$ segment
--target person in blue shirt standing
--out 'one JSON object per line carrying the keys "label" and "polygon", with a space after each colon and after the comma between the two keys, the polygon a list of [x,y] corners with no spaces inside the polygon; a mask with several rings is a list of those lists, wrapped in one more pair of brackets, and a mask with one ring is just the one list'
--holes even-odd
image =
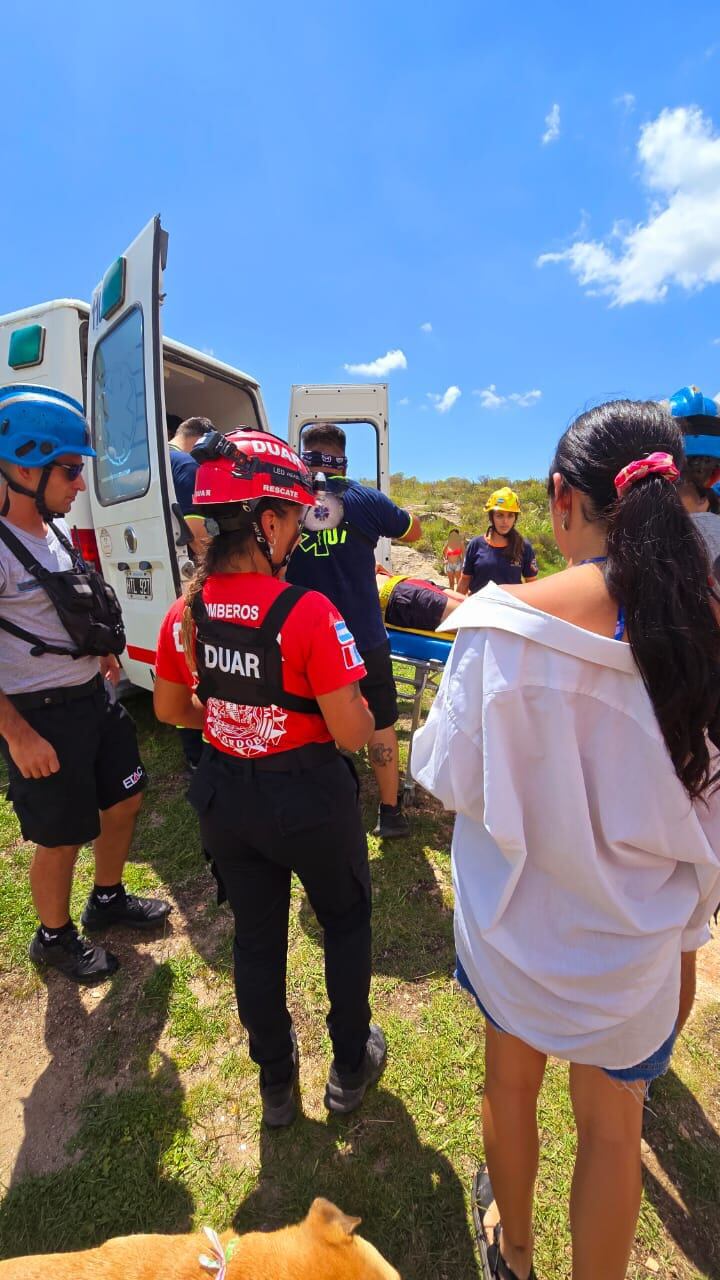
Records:
{"label": "person in blue shirt standing", "polygon": [[418,519],[392,502],[386,495],[347,478],[346,433],[334,423],[319,422],[303,432],[302,459],[314,474],[321,471],[328,477],[327,501],[311,514],[300,542],[288,565],[287,580],[323,592],[341,613],[355,639],[368,675],[359,684],[376,722],[368,749],[380,796],[378,819],[374,834],[386,839],[406,836],[410,828],[399,797],[398,739],[394,728],[398,715],[397,698],[387,635],[385,631],[375,579],[375,548],[381,536],[405,543],[417,542],[421,532]]}
{"label": "person in blue shirt standing", "polygon": [[[190,452],[208,431],[214,431],[214,424],[206,417],[192,417],[182,421],[173,422],[175,429],[169,440],[170,464],[176,499],[193,538],[189,548],[193,558],[196,562],[206,541],[204,522],[193,508],[193,498],[196,474],[199,464]],[[198,766],[203,748],[202,731],[195,729],[179,727],[178,731],[188,771],[192,774]]]}
{"label": "person in blue shirt standing", "polygon": [[206,417],[191,417],[179,423],[169,441],[171,471],[177,502],[193,536],[191,550],[195,559],[203,546],[204,522],[193,508],[193,498],[196,472],[199,464],[192,455],[191,451],[202,437],[214,429],[214,424]]}
{"label": "person in blue shirt standing", "polygon": [[522,537],[516,527],[521,508],[517,494],[505,485],[491,494],[485,506],[490,521],[486,534],[471,539],[466,549],[463,571],[457,589],[462,594],[474,594],[491,582],[499,584],[517,584],[534,581],[538,574],[538,565],[532,545]]}

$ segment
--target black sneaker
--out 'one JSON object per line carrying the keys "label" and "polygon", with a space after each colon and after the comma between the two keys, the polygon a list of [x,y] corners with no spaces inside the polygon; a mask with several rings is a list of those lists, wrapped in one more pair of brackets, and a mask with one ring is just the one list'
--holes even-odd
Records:
{"label": "black sneaker", "polygon": [[44,942],[37,931],[34,935],[29,947],[30,960],[43,969],[54,968],[70,979],[80,984],[91,985],[107,980],[115,973],[119,966],[119,961],[115,956],[100,946],[96,946],[78,934],[74,928],[53,944]]}
{"label": "black sneaker", "polygon": [[408,836],[410,832],[410,823],[400,804],[390,805],[379,803],[378,816],[376,827],[373,832],[374,836],[386,839],[400,838]]}
{"label": "black sneaker", "polygon": [[347,1114],[356,1109],[362,1102],[368,1088],[379,1080],[385,1069],[387,1058],[387,1044],[381,1028],[375,1024],[371,1024],[364,1057],[358,1069],[352,1075],[340,1076],[337,1072],[334,1061],[331,1065],[324,1097],[324,1105],[329,1111],[339,1114]]}
{"label": "black sneaker", "polygon": [[172,909],[171,904],[161,899],[141,898],[123,891],[107,904],[98,902],[93,892],[89,897],[81,918],[83,927],[89,931],[98,931],[113,925],[120,924],[130,927],[145,930],[155,929],[163,925]]}
{"label": "black sneaker", "polygon": [[299,1059],[296,1032],[291,1027],[292,1049],[292,1070],[289,1080],[280,1084],[267,1085],[263,1083],[262,1068],[260,1074],[260,1089],[262,1104],[262,1120],[270,1128],[286,1127],[293,1123],[297,1113],[296,1093],[299,1077]]}

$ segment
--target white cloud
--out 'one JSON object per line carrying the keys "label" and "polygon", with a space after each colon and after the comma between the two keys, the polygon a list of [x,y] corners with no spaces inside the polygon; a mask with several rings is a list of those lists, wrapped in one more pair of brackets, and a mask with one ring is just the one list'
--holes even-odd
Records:
{"label": "white cloud", "polygon": [[479,390],[474,390],[472,394],[480,397],[481,408],[486,409],[496,409],[501,407],[504,402],[504,397],[496,395],[496,384],[490,384],[487,388]]}
{"label": "white cloud", "polygon": [[536,264],[565,262],[589,294],[608,296],[612,305],[623,306],[636,301],[657,302],[663,300],[672,284],[691,292],[720,281],[720,141],[711,121],[697,106],[663,110],[655,120],[642,127],[637,147],[642,182],[648,193],[649,206],[647,220],[629,228],[618,222],[604,241],[578,239],[562,252],[541,254]]}
{"label": "white cloud", "polygon": [[389,350],[385,355],[367,363],[345,364],[344,369],[351,373],[374,377],[383,377],[396,369],[407,369],[407,358],[401,349]]}
{"label": "white cloud", "polygon": [[398,400],[398,406],[405,406],[409,405],[410,401],[408,397],[404,397]]}
{"label": "white cloud", "polygon": [[520,408],[529,408],[536,404],[542,398],[542,393],[538,388],[522,393],[513,392],[506,395],[497,394],[497,384],[491,384],[484,389],[474,390],[472,394],[480,398],[480,408],[488,410],[496,410],[510,404]]}
{"label": "white cloud", "polygon": [[420,328],[421,332],[428,333],[428,334],[432,332],[432,325],[430,322],[426,322],[422,324],[421,323]]}
{"label": "white cloud", "polygon": [[720,346],[720,338],[716,338],[712,340],[711,339],[712,345],[716,345]]}
{"label": "white cloud", "polygon": [[446,413],[451,409],[461,395],[461,391],[459,387],[455,385],[450,385],[442,395],[436,393],[428,392],[427,397],[432,403],[434,408],[440,413]]}
{"label": "white cloud", "polygon": [[554,103],[551,108],[545,119],[546,130],[542,136],[541,140],[543,145],[553,142],[559,137],[560,131],[560,107],[558,103]]}
{"label": "white cloud", "polygon": [[508,399],[511,403],[515,403],[519,407],[524,408],[531,407],[537,403],[542,396],[542,391],[538,389],[534,389],[524,393],[510,393]]}
{"label": "white cloud", "polygon": [[625,92],[615,97],[613,101],[615,106],[622,107],[628,114],[633,111],[636,104],[636,98],[634,94],[630,92]]}

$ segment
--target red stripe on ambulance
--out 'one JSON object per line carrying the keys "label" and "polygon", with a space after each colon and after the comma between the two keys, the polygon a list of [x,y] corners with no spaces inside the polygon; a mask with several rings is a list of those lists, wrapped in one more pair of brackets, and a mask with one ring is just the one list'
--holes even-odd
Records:
{"label": "red stripe on ambulance", "polygon": [[127,646],[127,653],[129,658],[154,666],[156,658],[156,651],[129,644]]}

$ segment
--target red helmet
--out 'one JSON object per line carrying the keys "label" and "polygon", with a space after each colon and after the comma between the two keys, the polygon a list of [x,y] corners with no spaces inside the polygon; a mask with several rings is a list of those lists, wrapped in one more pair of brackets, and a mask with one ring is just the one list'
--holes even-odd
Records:
{"label": "red helmet", "polygon": [[233,504],[250,513],[262,499],[274,498],[304,506],[314,506],[316,501],[312,475],[300,458],[287,444],[274,435],[251,429],[239,429],[225,435],[210,431],[191,452],[200,464],[196,473],[193,505],[199,514],[210,514],[208,509]]}

